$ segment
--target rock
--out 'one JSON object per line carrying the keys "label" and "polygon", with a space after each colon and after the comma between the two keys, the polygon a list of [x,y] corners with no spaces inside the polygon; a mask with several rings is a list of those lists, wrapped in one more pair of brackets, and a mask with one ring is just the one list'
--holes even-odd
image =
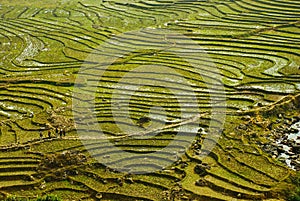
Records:
{"label": "rock", "polygon": [[42,184],[41,184],[39,188],[42,190],[46,188],[46,184],[44,183]]}
{"label": "rock", "polygon": [[282,146],[279,145],[277,148],[278,155],[279,154],[286,152],[285,151]]}
{"label": "rock", "polygon": [[196,155],[200,155],[201,154],[201,150],[199,149],[195,149],[194,152]]}
{"label": "rock", "polygon": [[178,181],[177,183],[176,181],[176,186],[180,188],[182,188],[182,183]]}
{"label": "rock", "polygon": [[245,124],[241,124],[237,127],[242,130],[247,130],[247,126]]}
{"label": "rock", "polygon": [[210,169],[210,165],[207,163],[203,163],[202,161],[202,166],[203,166],[208,169]]}
{"label": "rock", "polygon": [[290,159],[295,160],[298,158],[298,155],[293,155],[289,157]]}
{"label": "rock", "polygon": [[131,184],[135,183],[134,182],[134,180],[130,177],[126,179],[127,182]]}
{"label": "rock", "polygon": [[295,155],[295,153],[290,151],[289,151],[287,152],[286,153],[286,154],[291,155]]}
{"label": "rock", "polygon": [[188,196],[184,195],[181,197],[181,200],[184,200],[182,201],[186,200],[188,200],[186,201],[190,200]]}
{"label": "rock", "polygon": [[204,128],[200,127],[197,132],[201,134],[202,133],[204,132]]}
{"label": "rock", "polygon": [[270,130],[274,129],[273,128],[273,123],[271,123],[266,127]]}
{"label": "rock", "polygon": [[118,177],[117,182],[120,186],[123,186],[123,180],[120,178],[119,179]]}
{"label": "rock", "polygon": [[251,116],[249,115],[245,115],[247,116],[243,116],[241,119],[245,121],[247,121],[251,120]]}
{"label": "rock", "polygon": [[180,153],[182,154],[186,152],[185,149],[181,149],[177,152]]}
{"label": "rock", "polygon": [[206,169],[201,166],[196,166],[194,170],[195,172],[201,176],[203,176],[207,174],[207,173]]}
{"label": "rock", "polygon": [[196,142],[193,146],[194,149],[201,149],[202,147],[202,145],[197,143]]}
{"label": "rock", "polygon": [[183,169],[187,167],[189,165],[185,162],[183,162],[180,167]]}
{"label": "rock", "polygon": [[198,175],[203,176],[207,174],[208,174],[207,171],[208,170],[212,168],[207,164],[208,165],[204,164],[197,164],[194,169],[195,173],[200,174]]}
{"label": "rock", "polygon": [[295,166],[296,165],[297,165],[296,161],[291,161],[291,165]]}
{"label": "rock", "polygon": [[197,186],[207,186],[207,182],[203,179],[200,179],[196,181],[195,184]]}
{"label": "rock", "polygon": [[262,103],[258,102],[257,105],[258,107],[262,107],[264,105]]}
{"label": "rock", "polygon": [[271,143],[270,145],[274,147],[277,147],[278,146],[277,143]]}
{"label": "rock", "polygon": [[31,175],[29,175],[24,178],[26,181],[35,181],[35,178]]}
{"label": "rock", "polygon": [[294,128],[290,128],[289,131],[291,133],[298,133],[298,129]]}
{"label": "rock", "polygon": [[67,170],[66,174],[67,172],[67,176],[68,175],[74,176],[79,174],[80,173],[76,170]]}
{"label": "rock", "polygon": [[277,124],[281,122],[281,120],[280,119],[276,119],[275,123]]}
{"label": "rock", "polygon": [[101,193],[97,193],[96,196],[97,199],[101,199],[103,197]]}

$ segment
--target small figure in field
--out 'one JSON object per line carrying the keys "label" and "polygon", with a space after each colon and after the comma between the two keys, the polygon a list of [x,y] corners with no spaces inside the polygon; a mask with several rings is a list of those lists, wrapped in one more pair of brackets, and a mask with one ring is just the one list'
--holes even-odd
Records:
{"label": "small figure in field", "polygon": [[55,129],[55,133],[56,139],[58,136],[59,131],[57,127]]}
{"label": "small figure in field", "polygon": [[52,131],[48,130],[48,137],[50,140],[51,136],[51,132]]}
{"label": "small figure in field", "polygon": [[60,129],[59,136],[60,134],[60,138],[62,138],[63,133],[63,129]]}
{"label": "small figure in field", "polygon": [[67,130],[63,129],[63,137],[67,136],[66,135],[66,131]]}
{"label": "small figure in field", "polygon": [[42,131],[39,131],[40,139],[41,141],[43,139],[43,135]]}

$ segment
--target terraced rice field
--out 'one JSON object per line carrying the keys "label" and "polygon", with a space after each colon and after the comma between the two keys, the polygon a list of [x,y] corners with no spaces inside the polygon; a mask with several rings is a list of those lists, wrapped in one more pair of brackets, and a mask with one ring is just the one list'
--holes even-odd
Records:
{"label": "terraced rice field", "polygon": [[[285,200],[284,190],[292,187],[289,177],[296,173],[270,154],[263,151],[256,141],[268,142],[268,136],[273,128],[282,124],[276,121],[280,112],[287,118],[299,117],[300,87],[300,5],[297,0],[199,0],[123,0],[99,1],[91,0],[73,1],[69,0],[21,1],[0,0],[0,195],[0,199],[12,196],[32,198],[54,193],[64,200],[141,200],[213,200]],[[67,136],[55,137],[55,128],[64,128]],[[46,135],[51,130],[51,139]]]}

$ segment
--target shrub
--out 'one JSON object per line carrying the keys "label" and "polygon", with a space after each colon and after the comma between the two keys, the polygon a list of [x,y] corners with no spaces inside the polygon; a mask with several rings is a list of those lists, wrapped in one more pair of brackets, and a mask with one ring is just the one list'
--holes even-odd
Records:
{"label": "shrub", "polygon": [[62,200],[57,197],[58,196],[52,195],[46,195],[48,196],[41,198],[39,198],[35,201],[60,201]]}
{"label": "shrub", "polygon": [[54,195],[48,195],[40,198],[34,199],[23,198],[13,197],[9,197],[4,200],[5,201],[61,201],[61,199]]}

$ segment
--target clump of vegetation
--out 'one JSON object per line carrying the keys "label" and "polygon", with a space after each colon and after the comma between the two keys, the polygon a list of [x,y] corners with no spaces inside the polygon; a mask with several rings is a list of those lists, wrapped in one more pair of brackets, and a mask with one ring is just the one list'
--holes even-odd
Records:
{"label": "clump of vegetation", "polygon": [[79,153],[67,151],[66,151],[59,154],[54,154],[46,155],[41,162],[39,169],[41,170],[45,170],[52,169],[61,168],[66,166],[77,165],[82,164],[82,163],[87,161],[87,159],[85,155]]}
{"label": "clump of vegetation", "polygon": [[22,198],[14,197],[9,197],[4,200],[5,201],[60,201],[62,200],[55,195],[47,195],[43,197],[39,197],[35,199]]}
{"label": "clump of vegetation", "polygon": [[47,121],[52,125],[49,127],[56,128],[65,128],[65,130],[70,131],[70,130],[74,129],[74,124],[73,119],[72,119],[67,116],[66,117],[67,111],[68,113],[70,109],[66,107],[60,107],[55,110],[47,111]]}
{"label": "clump of vegetation", "polygon": [[300,173],[295,174],[297,175],[291,177],[292,182],[295,186],[296,187],[292,190],[288,192],[289,198],[288,196],[288,201],[300,201]]}

